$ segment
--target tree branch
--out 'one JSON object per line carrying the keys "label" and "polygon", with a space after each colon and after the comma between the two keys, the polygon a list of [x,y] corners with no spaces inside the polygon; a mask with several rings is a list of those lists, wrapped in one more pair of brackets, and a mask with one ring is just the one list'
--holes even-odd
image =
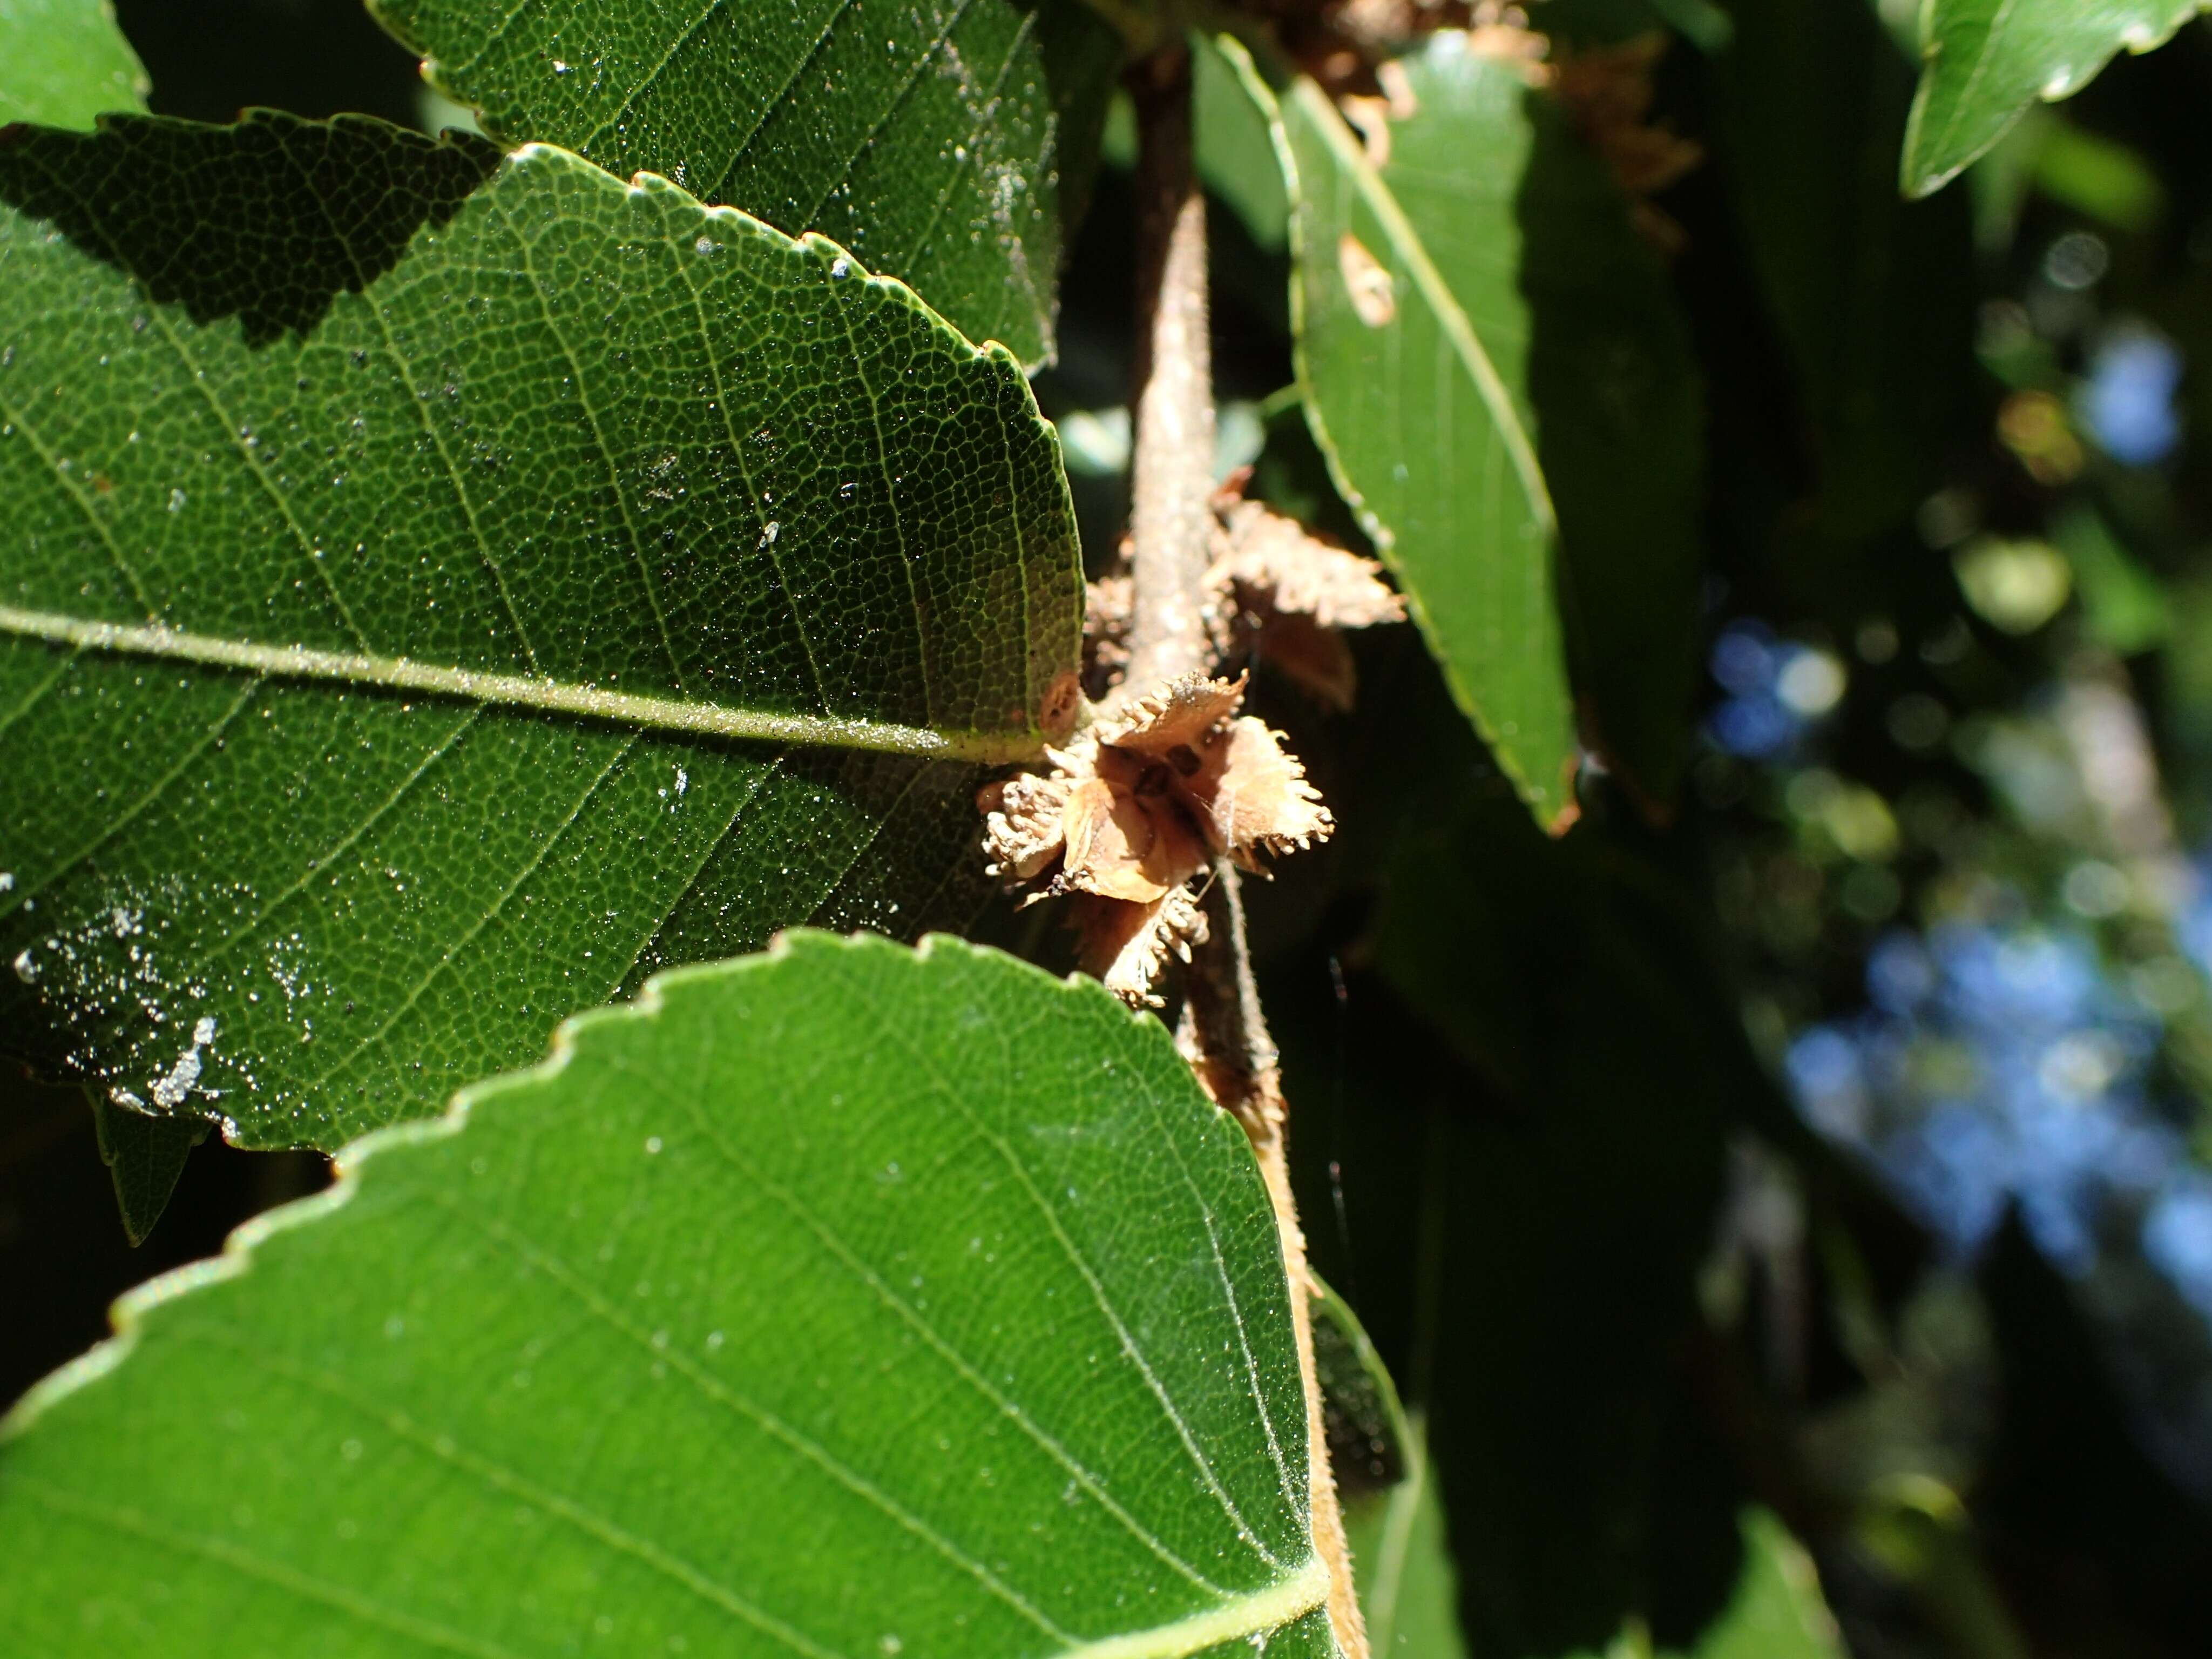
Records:
{"label": "tree branch", "polygon": [[1130,549],[1133,596],[1127,672],[1108,702],[1146,695],[1170,678],[1212,667],[1205,575],[1212,557],[1214,429],[1207,293],[1206,204],[1193,167],[1190,54],[1179,39],[1139,64],[1129,76],[1140,133],[1136,181],[1139,248]]}
{"label": "tree branch", "polygon": [[[1133,592],[1127,669],[1105,700],[1109,709],[1185,674],[1210,672],[1216,665],[1206,575],[1212,559],[1215,427],[1209,332],[1206,208],[1193,163],[1190,52],[1178,36],[1136,65],[1129,78],[1138,119],[1139,332],[1135,379],[1130,556]],[[1369,1659],[1329,1458],[1311,1334],[1312,1280],[1291,1186],[1285,1150],[1286,1116],[1277,1062],[1250,967],[1238,871],[1224,857],[1206,896],[1210,937],[1194,955],[1179,1043],[1215,1101],[1236,1116],[1251,1139],[1275,1213],[1287,1277],[1307,1415],[1310,1523],[1329,1580],[1328,1613],[1337,1643],[1348,1659]]]}

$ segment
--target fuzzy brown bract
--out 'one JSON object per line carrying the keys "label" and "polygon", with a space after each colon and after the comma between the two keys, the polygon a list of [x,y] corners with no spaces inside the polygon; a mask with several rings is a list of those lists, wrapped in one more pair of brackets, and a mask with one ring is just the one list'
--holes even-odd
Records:
{"label": "fuzzy brown bract", "polygon": [[1265,722],[1240,714],[1247,681],[1182,677],[1048,753],[1051,773],[1023,773],[988,786],[979,795],[991,872],[1013,884],[1031,886],[1030,901],[1061,893],[1079,897],[1072,911],[1083,963],[1126,1000],[1141,1005],[1158,1002],[1153,987],[1170,955],[1184,955],[1205,933],[1194,887],[1221,856],[1256,872],[1267,859],[1328,838],[1334,822],[1299,764]]}

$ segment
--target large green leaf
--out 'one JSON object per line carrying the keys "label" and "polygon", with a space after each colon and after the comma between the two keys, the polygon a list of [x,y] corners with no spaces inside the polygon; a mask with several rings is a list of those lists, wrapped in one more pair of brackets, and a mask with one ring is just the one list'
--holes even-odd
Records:
{"label": "large green leaf", "polygon": [[[1557,526],[1528,416],[1496,357],[1487,331],[1500,325],[1509,337],[1520,325],[1510,248],[1458,240],[1468,194],[1510,197],[1516,175],[1469,149],[1464,124],[1446,115],[1413,169],[1410,199],[1396,161],[1378,170],[1322,88],[1301,76],[1277,94],[1262,83],[1240,46],[1224,41],[1252,94],[1273,117],[1291,199],[1293,328],[1308,416],[1340,490],[1394,573],[1458,701],[1539,817],[1550,822],[1571,803],[1577,742],[1552,566]],[[1445,64],[1465,38],[1443,36],[1420,61],[1442,88],[1480,65]]]}
{"label": "large green leaf", "polygon": [[1844,1650],[1835,1621],[1822,1595],[1816,1565],[1805,1548],[1771,1510],[1747,1507],[1740,1516],[1744,1547],[1742,1571],[1723,1613],[1688,1650],[1693,1659],[1844,1659]]}
{"label": "large green leaf", "polygon": [[946,939],[922,951],[802,933],[769,956],[669,975],[635,1005],[569,1026],[545,1066],[470,1091],[443,1121],[394,1130],[345,1154],[337,1189],[246,1228],[222,1260],[147,1288],[121,1307],[121,1336],[27,1399],[0,1448],[0,1622],[24,1653],[175,1655],[672,1654],[1176,1659],[1193,1655],[1334,1655],[1307,1514],[1304,1401],[1273,1215],[1243,1132],[1201,1095],[1165,1031],[1102,991]]}
{"label": "large green leaf", "polygon": [[373,0],[373,9],[404,43],[427,55],[426,74],[452,97],[477,108],[495,136],[564,144],[625,177],[640,169],[663,173],[708,201],[736,205],[793,234],[816,229],[834,237],[875,269],[906,280],[975,339],[998,338],[1031,364],[1051,356],[1064,192],[1084,195],[1121,56],[1120,36],[1080,0],[937,0],[894,9],[816,0],[774,8],[731,0],[532,0],[492,7],[476,0]]}
{"label": "large green leaf", "polygon": [[141,108],[148,84],[143,68],[116,26],[109,0],[0,0],[0,127],[14,122],[37,122],[60,126],[88,127],[98,113]]}
{"label": "large green leaf", "polygon": [[[1469,1651],[1455,1612],[1455,1584],[1445,1531],[1446,1519],[1425,1450],[1417,1438],[1404,1480],[1348,1511],[1347,1527],[1361,1588],[1362,1605],[1376,1659],[1462,1659]],[[1739,1516],[1742,1547],[1741,1569],[1723,1607],[1695,1638],[1659,1650],[1668,1659],[1844,1659],[1834,1618],[1823,1598],[1816,1567],[1805,1548],[1771,1512],[1752,1506]],[[1621,1655],[1652,1652],[1648,1634],[1624,1634],[1601,1654],[1585,1650],[1589,1659],[1619,1659]]]}
{"label": "large green leaf", "polygon": [[1907,127],[1900,168],[1902,186],[1908,196],[1923,196],[1940,188],[1997,142],[2036,98],[2056,102],[2081,90],[2123,46],[2138,53],[2158,46],[2207,4],[2207,0],[1927,0],[1922,13],[1923,67]]}
{"label": "large green leaf", "polygon": [[1054,441],[1010,356],[970,346],[911,297],[818,238],[800,243],[650,177],[629,187],[565,152],[526,149],[470,196],[496,153],[352,119],[326,126],[267,115],[232,131],[142,118],[90,137],[33,133],[0,151],[0,1031],[142,1109],[220,1114],[240,1143],[334,1145],[371,1126],[434,1111],[460,1082],[528,1058],[550,1020],[635,988],[658,965],[728,955],[807,919],[903,933],[969,919],[981,878],[971,795],[979,763],[1035,751],[1047,700],[1073,670],[1081,605],[1074,534]]}
{"label": "large green leaf", "polygon": [[1299,1191],[1316,1267],[1348,1293],[1411,1401],[1427,1408],[1433,1474],[1447,1512],[1462,1627],[1475,1654],[1562,1655],[1607,1644],[1628,1617],[1643,1617],[1660,1641],[1694,1633],[1723,1606],[1737,1570],[1736,1493],[1672,1365],[1696,1317],[1695,1276],[1710,1251],[1734,1091],[1678,940],[1652,944],[1628,935],[1643,907],[1609,862],[1596,825],[1547,839],[1495,775],[1471,784],[1473,739],[1436,688],[1397,676],[1386,684],[1398,732],[1381,732],[1351,781],[1367,800],[1398,763],[1425,756],[1425,789],[1406,788],[1393,802],[1398,845],[1376,847],[1369,867],[1389,881],[1355,966],[1334,983],[1323,949],[1266,984],[1291,1099],[1322,1102]]}

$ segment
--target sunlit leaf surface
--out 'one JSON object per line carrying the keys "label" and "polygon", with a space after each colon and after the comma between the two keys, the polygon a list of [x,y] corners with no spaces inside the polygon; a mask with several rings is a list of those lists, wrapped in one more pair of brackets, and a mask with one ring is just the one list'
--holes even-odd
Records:
{"label": "sunlit leaf surface", "polygon": [[107,0],[0,0],[0,127],[14,122],[37,122],[58,126],[89,127],[97,113],[141,108],[147,85],[144,70],[117,27]]}
{"label": "sunlit leaf surface", "polygon": [[919,955],[880,941],[799,934],[775,954],[671,975],[637,1005],[570,1026],[547,1066],[471,1091],[446,1120],[392,1131],[346,1155],[339,1188],[247,1228],[224,1259],[149,1288],[124,1306],[122,1337],[30,1397],[0,1444],[0,1620],[25,1652],[75,1654],[552,1655],[573,1651],[948,1659],[1333,1656],[1309,1525],[1304,1401],[1273,1215],[1243,1133],[1202,1096],[1165,1031],[1103,992],[945,939]]}
{"label": "sunlit leaf surface", "polygon": [[1389,565],[1455,696],[1539,818],[1551,822],[1570,804],[1577,749],[1553,570],[1557,525],[1528,422],[1480,335],[1470,300],[1497,297],[1495,271],[1461,272],[1474,292],[1462,293],[1441,261],[1436,225],[1426,225],[1317,85],[1301,77],[1274,94],[1249,71],[1245,84],[1273,112],[1292,196],[1293,319],[1309,417],[1340,490]]}
{"label": "sunlit leaf surface", "polygon": [[829,0],[769,7],[738,0],[527,0],[494,7],[474,0],[374,0],[374,9],[406,44],[427,54],[431,78],[456,99],[482,109],[488,129],[505,140],[562,143],[624,177],[644,169],[670,177],[707,201],[736,205],[794,234],[818,229],[851,249],[872,268],[905,279],[975,339],[1000,339],[1027,363],[1050,356],[1065,210],[1085,192],[1121,54],[1119,35],[1080,0],[935,0],[899,8]]}
{"label": "sunlit leaf surface", "polygon": [[562,151],[526,149],[471,194],[497,155],[476,140],[440,144],[372,123],[264,117],[234,131],[141,118],[92,137],[33,135],[0,155],[0,1032],[140,1109],[219,1115],[244,1143],[335,1145],[369,1126],[434,1111],[459,1083],[527,1058],[561,1015],[633,989],[659,964],[728,955],[808,919],[904,933],[968,920],[981,879],[972,793],[979,763],[1035,750],[1054,685],[1073,669],[1080,603],[1074,537],[1055,446],[1011,358],[975,346],[829,243],[799,243],[653,179],[632,187]]}
{"label": "sunlit leaf surface", "polygon": [[1905,193],[1919,197],[1938,189],[1996,142],[2033,100],[2058,100],[2081,90],[2122,47],[2141,52],[2162,43],[2203,8],[2203,0],[1930,0],[1922,11],[1924,66],[1906,134],[1900,173]]}

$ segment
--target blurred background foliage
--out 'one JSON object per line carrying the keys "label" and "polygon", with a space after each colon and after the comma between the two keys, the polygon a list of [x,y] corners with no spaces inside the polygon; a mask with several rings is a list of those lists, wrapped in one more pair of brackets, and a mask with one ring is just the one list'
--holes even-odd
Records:
{"label": "blurred background foliage", "polygon": [[[1693,636],[1654,641],[1644,714],[1680,727],[1678,799],[1586,766],[1577,825],[1557,842],[1538,833],[1457,713],[1409,629],[1358,641],[1358,706],[1323,711],[1262,668],[1258,695],[1340,810],[1338,840],[1253,898],[1268,1005],[1285,1056],[1304,1212],[1316,1263],[1364,1322],[1408,1411],[1353,1507],[1364,1565],[1385,1563],[1388,1652],[1413,1655],[2189,1656],[2212,1644],[2212,27],[2193,23],[2154,54],[2123,57],[2071,102],[2035,108],[1955,185],[1910,204],[1896,188],[1917,23],[1899,0],[1537,0],[1525,16],[1553,50],[1648,98],[1629,126],[1671,138],[1674,166],[1632,182],[1627,204],[1664,260],[1660,442],[1695,486],[1697,536],[1650,526],[1650,557],[1695,562]],[[127,1249],[82,1102],[10,1075],[0,1081],[0,1394],[12,1395],[99,1335],[106,1298],[325,1178],[320,1159],[201,1147],[150,1242]],[[1358,544],[1291,397],[1284,198],[1230,87],[1203,68],[1200,119],[1213,225],[1222,471]],[[355,0],[116,0],[161,112],[220,120],[248,106],[455,122]],[[1036,386],[1061,428],[1094,565],[1125,514],[1132,239],[1125,123],[1064,280],[1060,359]],[[1532,384],[1539,425],[1558,440],[1608,387],[1601,356]],[[1566,521],[1618,520],[1604,467],[1554,473]],[[1516,204],[1532,249],[1546,249],[1547,190],[1587,170],[1529,167]],[[1668,687],[1675,659],[1703,663],[1693,708]]]}

